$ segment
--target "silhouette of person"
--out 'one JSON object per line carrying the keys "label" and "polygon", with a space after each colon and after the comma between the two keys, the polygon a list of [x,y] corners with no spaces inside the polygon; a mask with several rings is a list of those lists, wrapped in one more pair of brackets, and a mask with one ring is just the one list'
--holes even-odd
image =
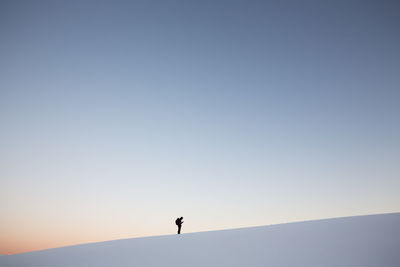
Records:
{"label": "silhouette of person", "polygon": [[183,221],[182,222],[183,218],[184,217],[179,217],[181,218],[177,218],[175,221],[176,225],[178,226],[178,230],[177,234],[180,234]]}

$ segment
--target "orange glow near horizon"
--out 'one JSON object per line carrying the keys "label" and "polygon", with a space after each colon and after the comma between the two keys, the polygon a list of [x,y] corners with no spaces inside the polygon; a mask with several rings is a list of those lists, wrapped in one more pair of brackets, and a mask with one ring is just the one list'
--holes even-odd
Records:
{"label": "orange glow near horizon", "polygon": [[[158,235],[163,233],[157,232],[143,231],[139,231],[140,227],[136,227],[136,233],[134,230],[125,228],[121,225],[117,226],[113,225],[107,228],[100,224],[89,227],[85,224],[80,228],[70,226],[69,228],[64,225],[58,225],[35,227],[31,225],[29,226],[26,225],[19,228],[13,227],[4,227],[5,225],[0,230],[0,255],[9,255],[55,248],[68,246],[112,240],[130,238],[152,235]],[[109,229],[118,229],[114,231],[110,231]]]}
{"label": "orange glow near horizon", "polygon": [[61,247],[78,245],[83,244],[100,242],[112,240],[128,238],[140,237],[142,236],[123,236],[119,235],[109,236],[104,235],[97,237],[87,235],[87,236],[84,235],[80,237],[76,235],[69,235],[65,233],[64,235],[55,236],[55,237],[46,236],[41,239],[39,238],[31,239],[19,237],[15,237],[9,236],[6,238],[2,238],[0,244],[0,255],[10,255],[43,250],[56,248]]}

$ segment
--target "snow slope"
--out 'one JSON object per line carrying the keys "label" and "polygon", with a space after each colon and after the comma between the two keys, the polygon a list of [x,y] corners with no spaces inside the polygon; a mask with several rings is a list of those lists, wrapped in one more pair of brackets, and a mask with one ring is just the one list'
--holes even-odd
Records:
{"label": "snow slope", "polygon": [[335,266],[386,267],[400,267],[400,213],[389,214],[361,216],[292,223],[239,229],[164,236],[128,239],[80,245],[0,257],[0,266],[53,266],[98,266],[193,266],[300,266],[308,267],[312,266],[323,267]]}

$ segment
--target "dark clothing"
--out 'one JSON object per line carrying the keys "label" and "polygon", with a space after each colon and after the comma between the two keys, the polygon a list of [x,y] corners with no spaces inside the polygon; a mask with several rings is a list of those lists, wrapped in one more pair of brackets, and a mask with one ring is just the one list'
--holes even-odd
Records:
{"label": "dark clothing", "polygon": [[180,234],[183,221],[182,222],[183,217],[179,218],[177,218],[175,222],[178,227],[178,230],[177,234]]}

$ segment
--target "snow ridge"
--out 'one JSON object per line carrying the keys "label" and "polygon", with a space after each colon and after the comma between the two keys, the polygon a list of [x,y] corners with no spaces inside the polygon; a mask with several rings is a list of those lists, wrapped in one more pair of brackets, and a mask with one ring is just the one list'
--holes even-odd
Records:
{"label": "snow ridge", "polygon": [[332,266],[393,267],[400,267],[400,213],[387,214],[373,215],[339,218],[246,228],[218,231],[119,240],[73,246],[0,257],[0,266],[8,267],[71,266],[77,267],[84,266],[142,266],[193,266],[297,266],[301,267],[318,266],[328,267]]}

